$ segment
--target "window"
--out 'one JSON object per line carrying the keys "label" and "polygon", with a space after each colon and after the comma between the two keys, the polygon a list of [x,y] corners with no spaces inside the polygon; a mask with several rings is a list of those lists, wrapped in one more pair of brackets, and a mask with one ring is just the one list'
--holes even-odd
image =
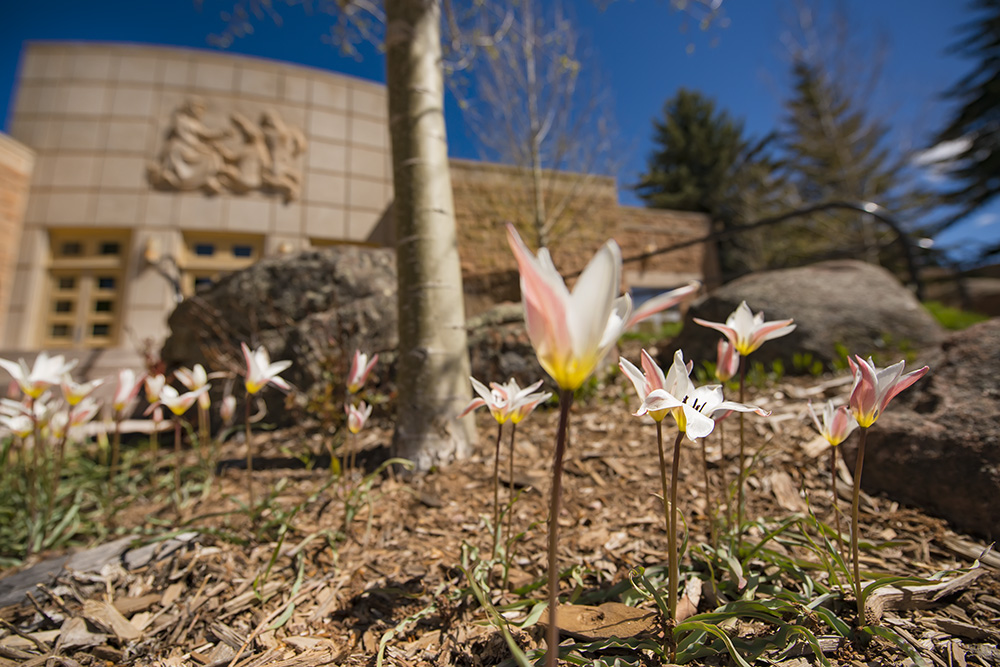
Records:
{"label": "window", "polygon": [[182,280],[182,292],[189,296],[212,286],[226,275],[247,267],[262,256],[263,236],[253,236],[229,234],[199,234],[185,234],[185,249],[181,258]]}
{"label": "window", "polygon": [[53,230],[50,234],[52,253],[49,274],[49,293],[44,330],[46,337],[44,345],[51,347],[75,347],[96,348],[109,347],[115,344],[118,330],[118,312],[129,238],[127,233],[68,230]]}
{"label": "window", "polygon": [[79,242],[73,241],[69,241],[61,244],[61,254],[67,257],[82,255],[82,244]]}

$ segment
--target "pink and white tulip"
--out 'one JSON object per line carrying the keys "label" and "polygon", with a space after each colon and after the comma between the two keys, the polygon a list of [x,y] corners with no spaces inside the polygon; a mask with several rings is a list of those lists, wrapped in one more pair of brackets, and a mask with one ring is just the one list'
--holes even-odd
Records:
{"label": "pink and white tulip", "polygon": [[854,383],[849,401],[850,409],[861,428],[867,428],[874,424],[893,398],[920,379],[929,369],[928,365],[904,375],[902,375],[906,362],[902,361],[879,371],[870,357],[866,360],[856,355],[856,362],[848,357],[848,363],[854,375]]}
{"label": "pink and white tulip", "polygon": [[680,303],[688,297],[697,293],[701,286],[700,281],[690,281],[689,283],[681,287],[661,294],[646,301],[634,309],[625,327],[627,329],[659,312],[666,310]]}
{"label": "pink and white tulip", "polygon": [[[174,376],[180,382],[189,390],[196,390],[208,385],[210,377],[205,368],[200,364],[195,364],[193,368],[180,368],[174,372]],[[199,395],[198,403],[201,409],[208,410],[211,405],[211,400],[209,392],[207,391]]]}
{"label": "pink and white tulip", "polygon": [[199,389],[181,394],[173,386],[167,385],[161,389],[159,403],[165,406],[176,416],[180,416],[186,413],[198,399],[203,394],[209,390],[209,386],[204,386]]}
{"label": "pink and white tulip", "polygon": [[721,386],[717,385],[695,386],[688,376],[688,368],[684,361],[682,351],[678,350],[675,355],[673,364],[668,375],[673,381],[670,390],[658,388],[649,392],[635,415],[638,416],[666,411],[670,412],[678,426],[692,440],[705,437],[713,431],[716,421],[713,417],[718,413],[725,413],[729,411],[754,412],[762,416],[767,416],[771,413],[755,406],[725,400]]}
{"label": "pink and white tulip", "polygon": [[70,406],[75,406],[79,404],[93,392],[98,387],[106,381],[103,379],[99,379],[88,382],[80,383],[75,382],[68,373],[63,376],[61,385],[64,398]]}
{"label": "pink and white tulip", "polygon": [[509,396],[508,411],[510,420],[515,426],[525,419],[537,406],[551,398],[552,392],[535,392],[544,382],[540,380],[525,388],[521,389],[512,377],[505,385],[491,384],[493,388],[504,392]]}
{"label": "pink and white tulip", "polygon": [[236,398],[233,394],[229,393],[223,397],[220,407],[220,415],[224,423],[228,425],[234,421],[236,406]]}
{"label": "pink and white tulip", "polygon": [[[687,379],[693,366],[693,361],[679,366],[675,363],[669,368],[666,377],[662,370],[648,352],[642,349],[641,356],[642,371],[622,356],[619,361],[619,367],[622,371],[632,382],[640,401],[645,401],[648,395],[655,390],[663,390],[671,394],[687,391]],[[659,422],[665,417],[669,410],[664,409],[649,412],[650,417]]]}
{"label": "pink and white tulip", "polygon": [[489,388],[474,378],[469,377],[479,397],[473,399],[459,416],[463,417],[479,407],[487,406],[498,424],[503,424],[509,421],[517,425],[540,404],[550,398],[552,394],[548,392],[541,392],[533,393],[543,384],[542,379],[523,389],[519,387],[516,381],[512,378],[505,384],[491,383]]}
{"label": "pink and white tulip", "polygon": [[529,251],[512,225],[507,224],[508,241],[518,263],[526,326],[531,341],[541,365],[563,390],[575,390],[583,384],[621,335],[631,318],[632,307],[629,295],[619,295],[622,265],[620,249],[614,241],[608,241],[592,258],[570,291],[555,267],[547,250],[542,247],[536,256]]}
{"label": "pink and white tulip", "polygon": [[792,319],[765,322],[763,313],[754,314],[744,300],[727,319],[725,324],[711,322],[698,318],[693,318],[696,323],[719,331],[724,334],[731,344],[740,355],[747,356],[757,349],[765,342],[791,333],[795,328]]}
{"label": "pink and white tulip", "polygon": [[159,401],[161,392],[166,385],[166,377],[159,373],[155,375],[148,375],[145,379],[144,383],[145,389],[145,394],[148,402],[152,404]]}
{"label": "pink and white tulip", "polygon": [[290,390],[290,385],[277,375],[292,365],[291,361],[286,360],[271,362],[267,349],[262,346],[251,352],[246,343],[241,343],[241,348],[243,352],[247,369],[245,380],[245,386],[248,394],[256,394],[269,383],[273,384],[284,390]]}
{"label": "pink and white tulip", "polygon": [[366,352],[365,354],[356,349],[352,362],[347,383],[349,393],[353,394],[358,392],[364,385],[378,360],[378,354],[375,354],[369,362]]}
{"label": "pink and white tulip", "polygon": [[359,433],[364,427],[372,412],[372,406],[368,405],[363,401],[357,406],[350,403],[345,403],[345,412],[348,418],[348,430],[353,434]]}
{"label": "pink and white tulip", "polygon": [[119,370],[117,385],[112,401],[112,409],[119,415],[123,415],[127,410],[130,404],[134,401],[143,385],[142,377],[137,378],[135,372],[131,369],[125,369]]}
{"label": "pink and white tulip", "polygon": [[818,431],[832,447],[838,446],[858,427],[858,423],[846,406],[835,407],[832,401],[827,401],[824,406],[822,420],[817,415],[813,408],[812,403],[808,404],[809,413]]}
{"label": "pink and white tulip", "polygon": [[740,362],[740,354],[727,339],[723,338],[719,340],[717,347],[717,361],[715,375],[718,380],[723,383],[727,382],[738,373]]}
{"label": "pink and white tulip", "polygon": [[23,358],[15,362],[0,358],[0,366],[8,372],[25,394],[33,399],[38,398],[50,385],[58,385],[66,374],[76,366],[77,361],[66,362],[63,355],[56,355],[51,357],[44,350],[37,355],[30,370]]}

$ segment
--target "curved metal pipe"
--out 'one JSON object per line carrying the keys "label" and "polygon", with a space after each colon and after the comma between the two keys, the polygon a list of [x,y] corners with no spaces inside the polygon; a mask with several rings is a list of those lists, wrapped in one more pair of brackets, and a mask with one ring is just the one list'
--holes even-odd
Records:
{"label": "curved metal pipe", "polygon": [[795,210],[696,238],[687,240],[648,252],[624,258],[623,262],[643,261],[652,257],[709,241],[723,239],[744,232],[780,223],[792,219],[831,209],[851,210],[870,215],[890,228],[896,235],[902,249],[910,280],[918,299],[922,300],[924,296],[924,286],[916,261],[913,242],[897,220],[891,216],[885,208],[873,202],[830,201]]}

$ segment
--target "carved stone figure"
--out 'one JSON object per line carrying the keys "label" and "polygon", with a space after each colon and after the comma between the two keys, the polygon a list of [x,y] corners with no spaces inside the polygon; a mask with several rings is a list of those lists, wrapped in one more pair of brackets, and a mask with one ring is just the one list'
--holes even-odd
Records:
{"label": "carved stone figure", "polygon": [[230,115],[230,120],[242,135],[242,143],[232,151],[223,144],[217,147],[226,163],[220,168],[219,179],[228,189],[240,193],[261,188],[264,183],[263,174],[271,166],[271,160],[262,130],[240,113],[235,112]]}
{"label": "carved stone figure", "polygon": [[271,158],[269,167],[265,167],[263,174],[264,183],[272,189],[282,194],[286,202],[296,199],[300,196],[301,182],[301,175],[296,166],[296,158],[305,151],[305,138],[301,131],[296,128],[287,126],[275,111],[267,110],[262,114],[260,123]]}
{"label": "carved stone figure", "polygon": [[209,128],[201,121],[206,107],[199,98],[189,98],[173,115],[173,122],[167,137],[166,143],[157,161],[149,164],[147,168],[150,181],[154,186],[182,190],[204,189],[213,193],[221,192],[223,187],[218,178],[219,171],[223,164],[223,158],[218,149],[218,141],[230,135],[230,130],[226,128],[215,130]]}
{"label": "carved stone figure", "polygon": [[255,190],[279,193],[286,203],[299,197],[301,190],[301,175],[297,163],[306,146],[304,136],[298,128],[288,126],[273,109],[263,112],[259,124],[255,124],[242,114],[234,112],[228,117],[232,127],[211,130],[203,121],[206,107],[198,97],[192,97],[174,112],[165,143],[157,159],[147,165],[148,179],[154,187],[178,190],[204,190],[215,195],[225,189],[240,194]]}

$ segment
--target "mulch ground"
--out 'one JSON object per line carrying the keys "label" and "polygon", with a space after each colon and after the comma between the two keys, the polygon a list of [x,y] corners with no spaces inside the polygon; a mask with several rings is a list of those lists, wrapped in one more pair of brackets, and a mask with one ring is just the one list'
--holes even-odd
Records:
{"label": "mulch ground", "polygon": [[[379,659],[390,665],[494,665],[510,657],[505,643],[472,596],[458,594],[466,585],[461,562],[491,548],[483,517],[492,517],[494,423],[484,409],[477,417],[480,437],[474,457],[411,479],[378,476],[345,528],[345,486],[331,483],[328,470],[288,467],[289,452],[323,451],[319,437],[293,430],[256,435],[260,460],[274,465],[254,473],[257,496],[272,495],[268,508],[255,522],[239,509],[248,497],[243,469],[224,466],[207,493],[187,500],[181,510],[137,498],[115,522],[152,536],[111,548],[85,571],[69,569],[32,590],[30,598],[0,609],[0,665],[139,665],[250,666],[375,665]],[[633,393],[619,378],[574,410],[565,476],[559,558],[562,567],[577,566],[577,576],[563,583],[567,594],[575,584],[590,597],[627,580],[630,568],[665,564],[666,549],[654,426],[629,415],[622,398]],[[748,418],[748,452],[759,454],[748,480],[747,516],[777,520],[808,509],[832,524],[827,451],[806,422],[804,399],[844,394],[843,382],[812,379],[783,382],[753,395],[753,401],[775,413],[768,419]],[[1000,665],[1000,559],[990,553],[968,583],[935,599],[890,604],[880,620],[915,645],[929,665]],[[863,536],[880,547],[864,553],[863,567],[894,574],[927,576],[937,571],[969,567],[986,546],[920,511],[866,495],[862,503]],[[543,579],[545,572],[546,507],[557,412],[540,410],[518,427],[514,478],[522,495],[514,507],[514,527],[526,535],[516,548],[507,591],[493,594],[496,604],[517,600],[511,590]],[[685,440],[681,457],[679,504],[687,518],[692,544],[709,541],[704,486],[700,447]],[[706,441],[714,499],[721,497],[721,478],[736,479],[736,419],[725,421],[725,453],[716,435]],[[845,648],[829,656],[834,664],[903,664],[905,655],[888,645],[865,654]],[[368,450],[388,444],[392,431],[372,427],[359,441]],[[516,636],[526,649],[544,645],[540,625]],[[841,462],[841,507],[849,514],[850,473]],[[245,445],[237,439],[225,446],[222,457],[239,462]],[[813,664],[814,657],[783,657],[785,666]],[[507,470],[508,433],[505,429],[500,469]],[[733,664],[725,655],[700,664]],[[714,608],[708,596],[702,596],[700,612]],[[545,596],[543,587],[525,595]]]}

